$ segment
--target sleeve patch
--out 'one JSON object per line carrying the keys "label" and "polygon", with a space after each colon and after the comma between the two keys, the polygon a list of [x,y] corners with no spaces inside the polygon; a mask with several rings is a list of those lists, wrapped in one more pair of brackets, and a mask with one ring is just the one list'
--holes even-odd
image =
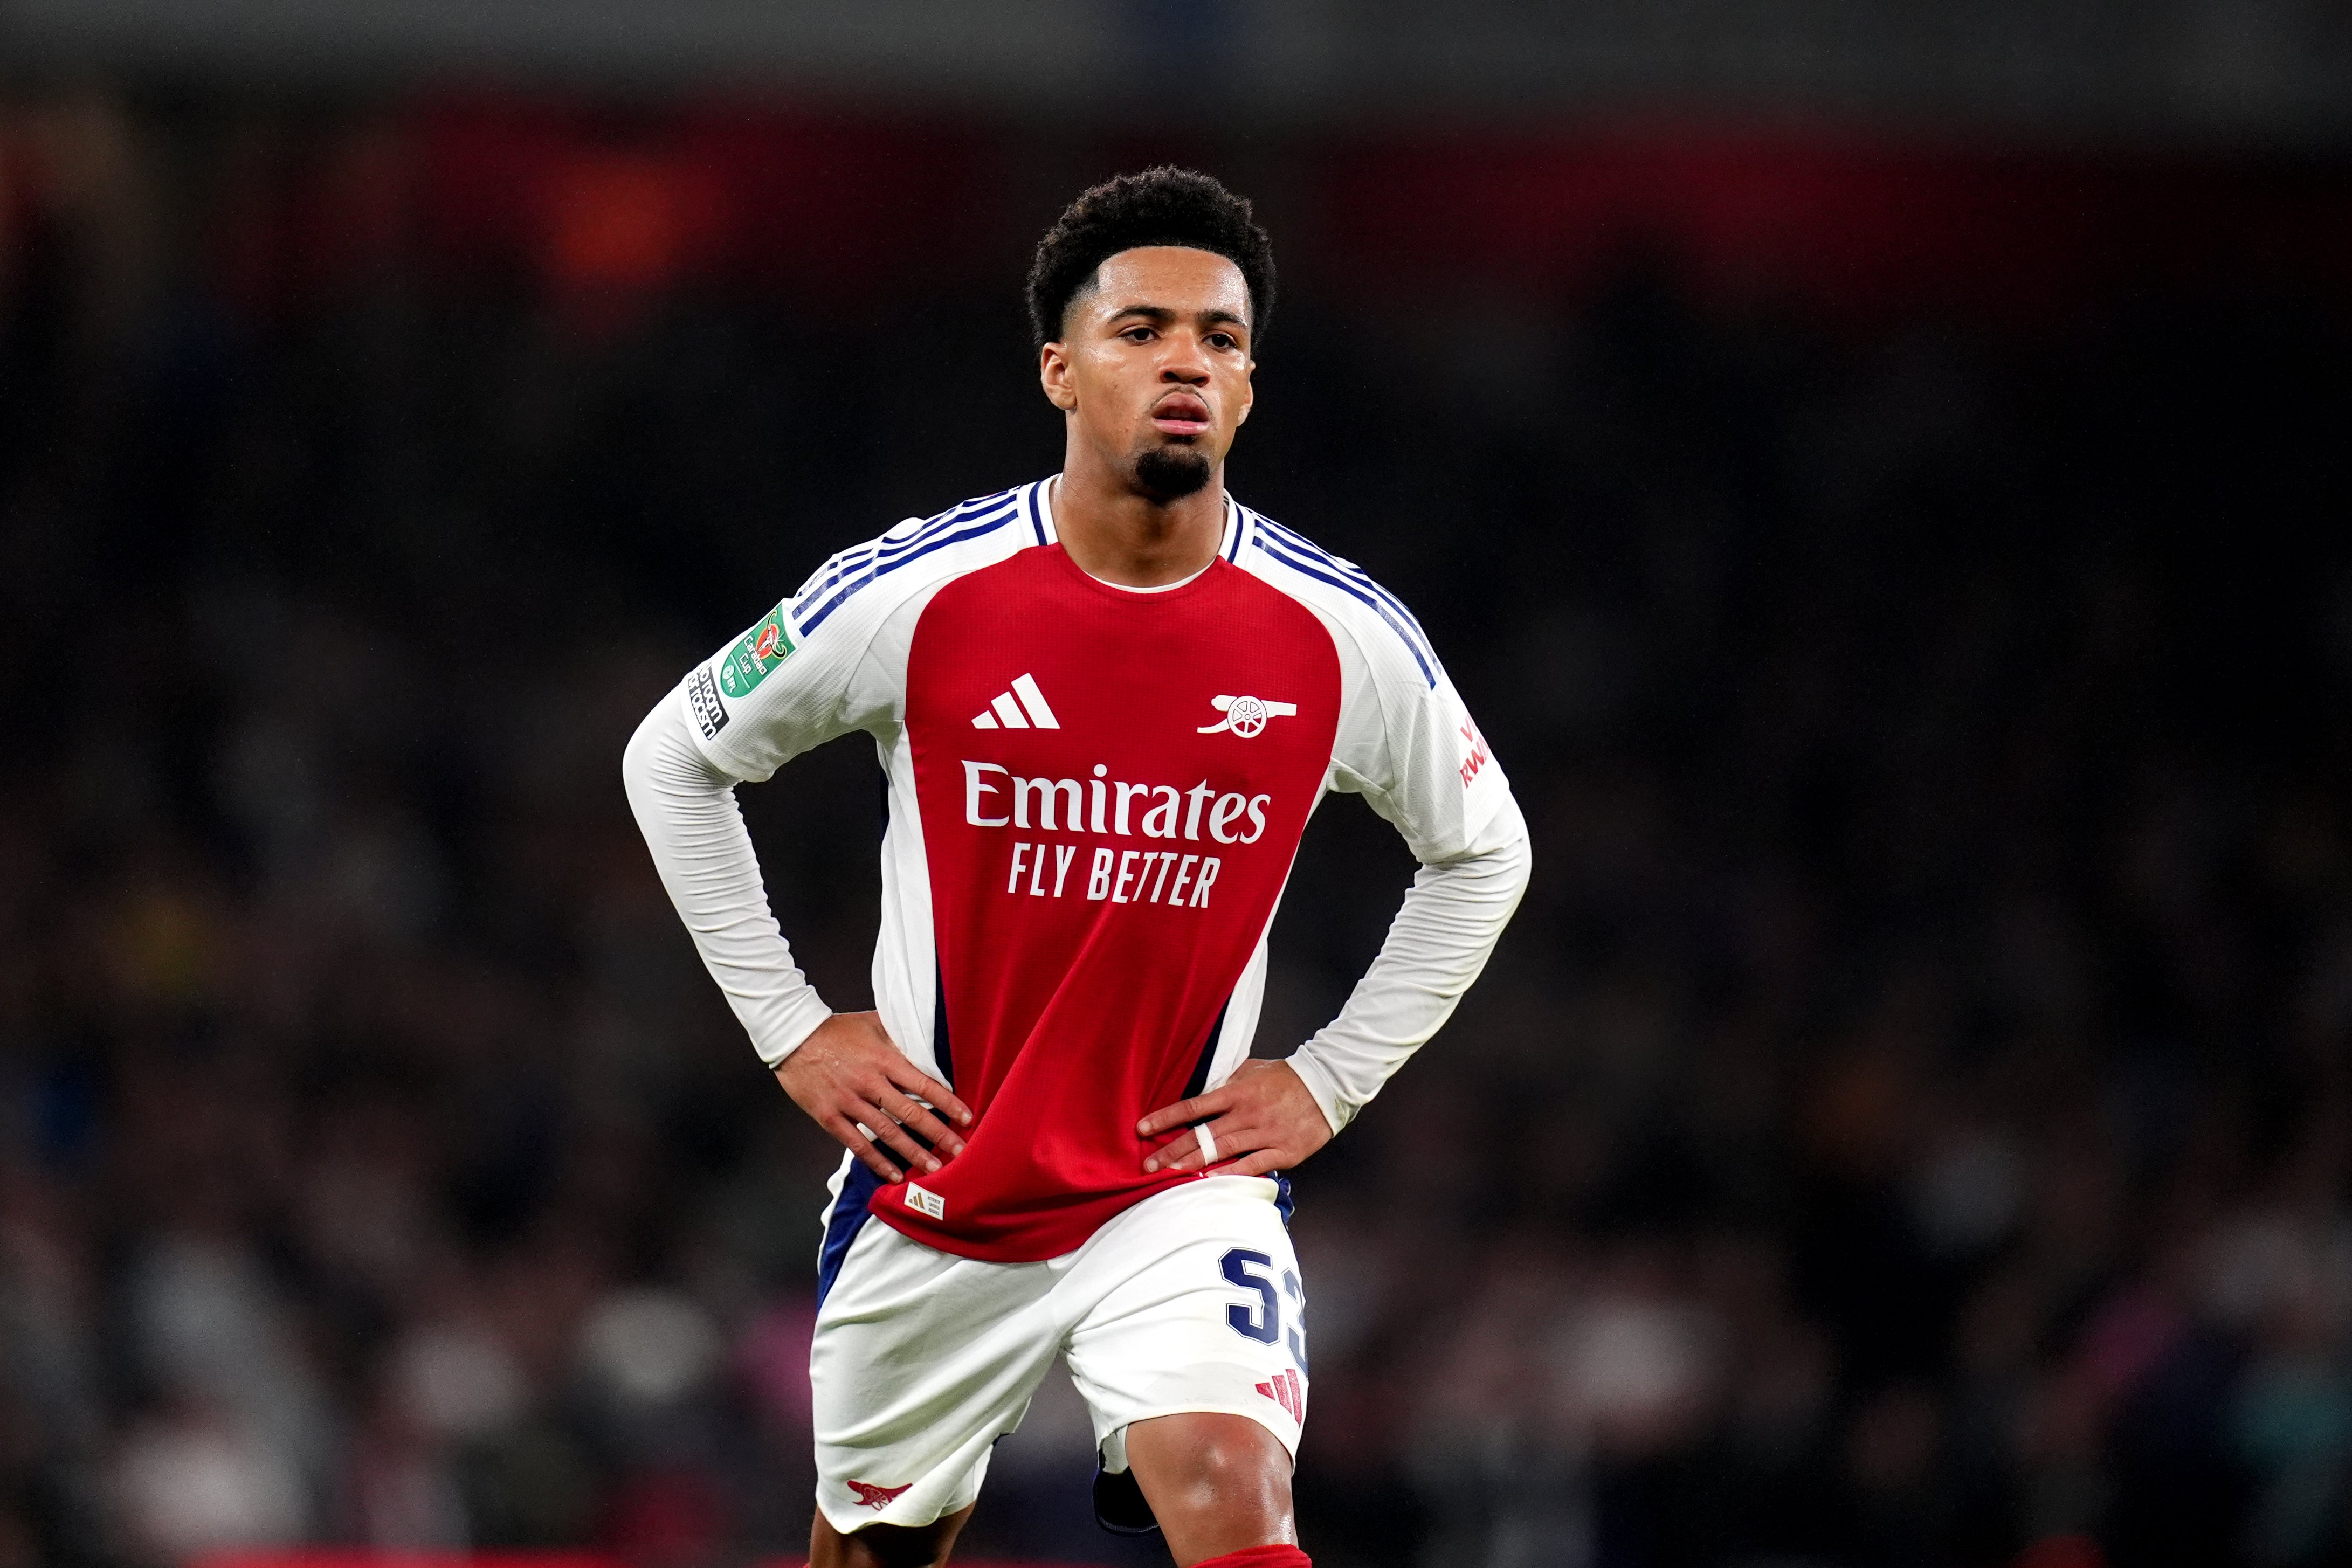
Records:
{"label": "sleeve patch", "polygon": [[730,723],[730,716],[719,695],[717,685],[707,667],[698,667],[688,678],[687,692],[690,708],[700,733],[706,740],[714,739]]}
{"label": "sleeve patch", "polygon": [[[772,670],[795,652],[788,614],[790,601],[781,601],[765,618],[754,624],[719,663],[718,685],[728,696],[740,699],[749,695]],[[717,725],[722,728],[727,719],[721,707]],[[706,728],[706,736],[715,735],[716,727]],[[713,706],[719,706],[714,694]]]}

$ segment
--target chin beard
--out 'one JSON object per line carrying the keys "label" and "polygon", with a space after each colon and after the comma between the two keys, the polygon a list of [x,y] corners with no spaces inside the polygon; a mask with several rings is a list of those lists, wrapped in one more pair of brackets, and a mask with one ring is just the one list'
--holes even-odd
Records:
{"label": "chin beard", "polygon": [[1202,490],[1211,478],[1212,465],[1200,453],[1187,447],[1158,446],[1147,450],[1136,460],[1134,476],[1138,488],[1155,500],[1164,503]]}

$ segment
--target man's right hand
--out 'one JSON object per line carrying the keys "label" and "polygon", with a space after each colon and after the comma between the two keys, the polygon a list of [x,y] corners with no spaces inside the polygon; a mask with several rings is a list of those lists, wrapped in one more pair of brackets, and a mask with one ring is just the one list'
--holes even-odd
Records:
{"label": "man's right hand", "polygon": [[[872,1141],[877,1138],[911,1168],[929,1174],[963,1151],[965,1142],[917,1097],[964,1126],[971,1124],[972,1113],[950,1089],[919,1071],[892,1042],[876,1012],[835,1013],[808,1037],[773,1072],[779,1083],[798,1105],[885,1181],[897,1183],[903,1175]],[[927,1152],[908,1135],[910,1131],[929,1144],[934,1153]]]}

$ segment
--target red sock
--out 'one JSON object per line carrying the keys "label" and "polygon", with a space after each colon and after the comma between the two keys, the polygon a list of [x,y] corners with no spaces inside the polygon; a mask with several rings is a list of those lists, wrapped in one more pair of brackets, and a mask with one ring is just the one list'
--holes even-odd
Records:
{"label": "red sock", "polygon": [[1270,1544],[1247,1548],[1199,1562],[1192,1568],[1311,1568],[1311,1559],[1302,1551],[1294,1545]]}

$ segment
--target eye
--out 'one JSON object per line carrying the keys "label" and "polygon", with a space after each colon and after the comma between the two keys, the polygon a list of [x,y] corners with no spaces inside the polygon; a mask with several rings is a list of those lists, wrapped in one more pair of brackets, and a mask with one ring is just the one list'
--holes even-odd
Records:
{"label": "eye", "polygon": [[1139,325],[1123,330],[1120,335],[1129,340],[1139,344],[1149,341],[1152,334],[1152,329]]}
{"label": "eye", "polygon": [[1211,335],[1210,341],[1213,346],[1223,350],[1238,348],[1237,340],[1230,334],[1220,332]]}

